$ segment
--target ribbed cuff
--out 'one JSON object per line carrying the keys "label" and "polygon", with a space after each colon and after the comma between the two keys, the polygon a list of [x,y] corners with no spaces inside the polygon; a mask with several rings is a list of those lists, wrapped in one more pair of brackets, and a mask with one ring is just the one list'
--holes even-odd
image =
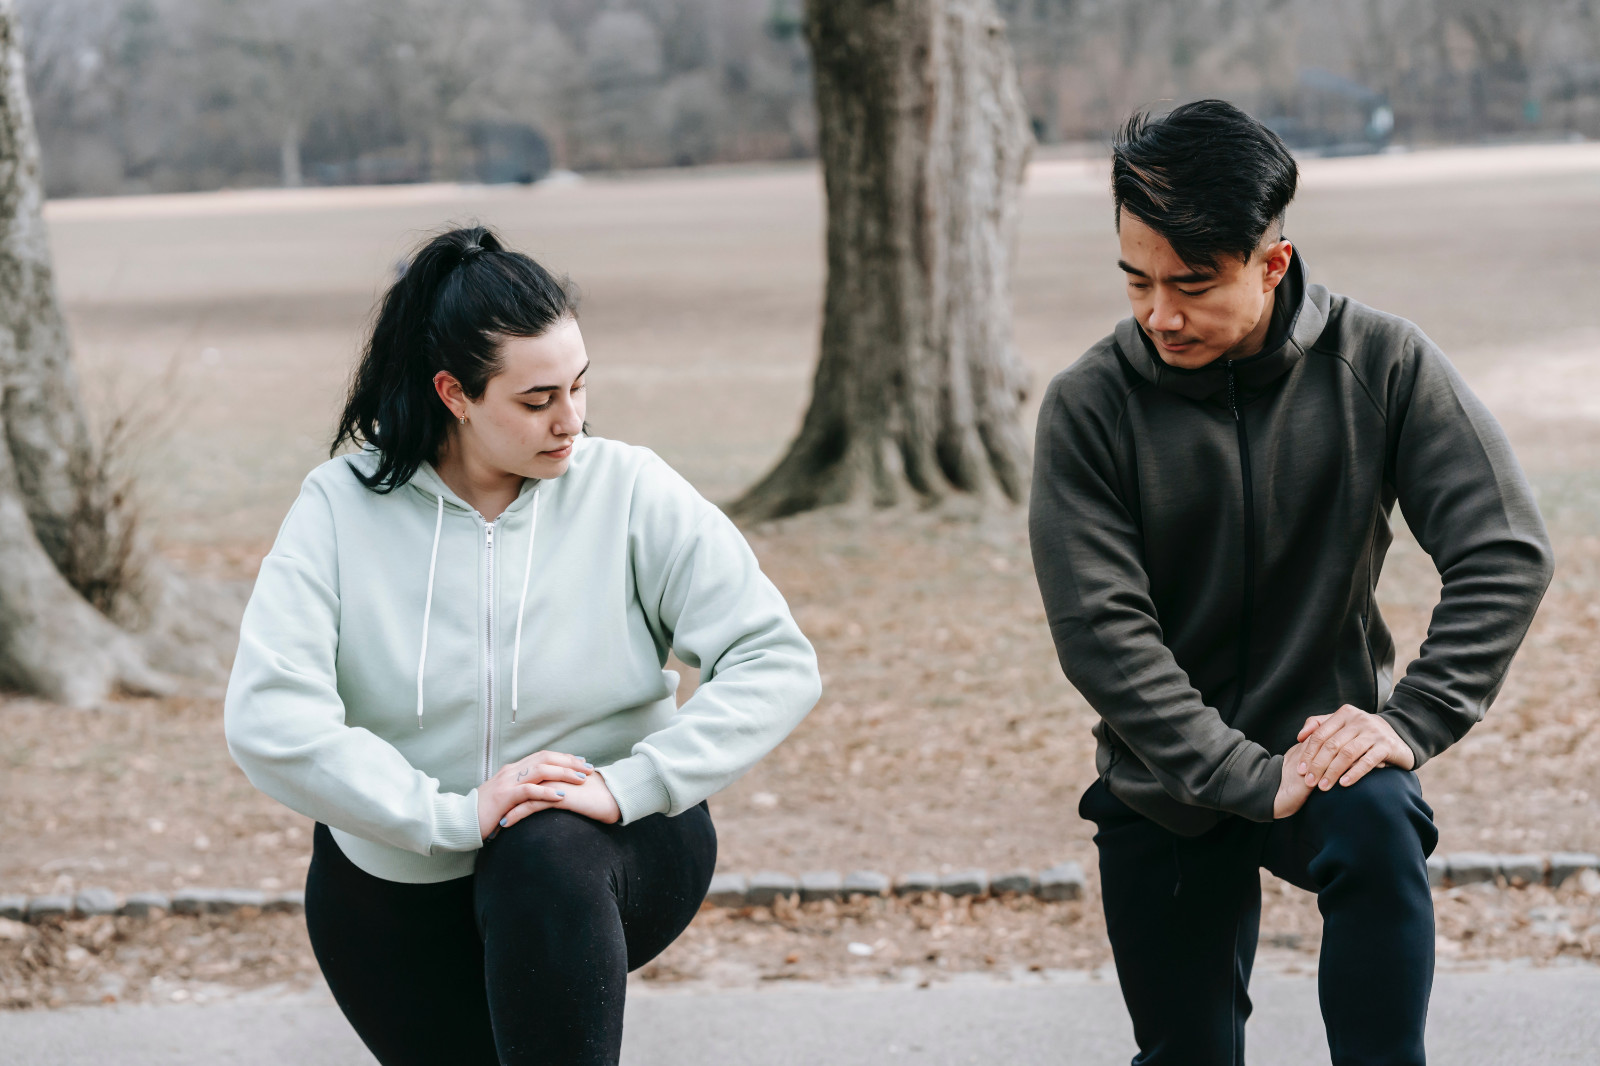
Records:
{"label": "ribbed cuff", "polygon": [[1395,731],[1399,737],[1412,751],[1414,760],[1412,770],[1418,769],[1427,761],[1430,753],[1421,741],[1411,717],[1409,708],[1398,708],[1392,702],[1379,714]]}
{"label": "ribbed cuff", "polygon": [[620,823],[625,825],[653,814],[671,812],[672,798],[664,782],[660,777],[652,761],[645,755],[633,754],[609,766],[597,768],[617,803],[620,814]]}
{"label": "ribbed cuff", "polygon": [[1220,803],[1218,808],[1256,822],[1270,822],[1274,820],[1274,808],[1278,787],[1281,781],[1283,755],[1268,755],[1266,750],[1253,742],[1245,742],[1231,757]]}
{"label": "ribbed cuff", "polygon": [[481,848],[483,843],[478,821],[476,788],[465,795],[441,792],[435,795],[433,802],[434,826],[430,853],[471,851]]}

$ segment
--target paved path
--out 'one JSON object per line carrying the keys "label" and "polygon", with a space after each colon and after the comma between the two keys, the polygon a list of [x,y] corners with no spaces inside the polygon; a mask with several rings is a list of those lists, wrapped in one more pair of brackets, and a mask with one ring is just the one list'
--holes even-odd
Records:
{"label": "paved path", "polygon": [[[1098,981],[1020,985],[986,982],[941,985],[930,988],[785,986],[753,991],[643,992],[630,1000],[624,1066],[880,1066],[897,1063],[931,1066],[1003,1062],[1011,1066],[1096,1066],[1128,1062],[1132,1052],[1128,1024],[1115,987]],[[0,1014],[0,1058],[10,1066],[77,1066],[83,1064],[190,1066],[371,1066],[372,1062],[324,993],[235,999],[203,1005],[103,1008]],[[1600,969],[1441,975],[1437,983],[1428,1042],[1432,1061],[1443,1066],[1593,1066],[1600,1061]],[[1261,976],[1253,984],[1257,1009],[1250,1028],[1252,1066],[1326,1066],[1313,979]]]}

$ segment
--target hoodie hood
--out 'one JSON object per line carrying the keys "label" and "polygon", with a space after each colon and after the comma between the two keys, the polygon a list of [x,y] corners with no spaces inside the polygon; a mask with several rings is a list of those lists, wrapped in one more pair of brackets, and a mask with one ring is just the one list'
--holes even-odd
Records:
{"label": "hoodie hood", "polygon": [[[1329,293],[1323,285],[1307,283],[1303,258],[1297,249],[1292,256],[1290,266],[1276,293],[1272,327],[1260,354],[1231,362],[1238,386],[1248,391],[1258,390],[1290,371],[1319,338],[1328,323]],[[1131,316],[1120,321],[1114,332],[1116,347],[1123,360],[1152,385],[1199,401],[1226,394],[1228,361],[1220,358],[1200,368],[1184,369],[1165,364],[1137,320]]]}
{"label": "hoodie hood", "polygon": [[[395,493],[408,492],[417,494],[424,499],[428,507],[434,508],[441,498],[445,509],[475,514],[476,510],[446,484],[430,461],[423,461],[405,485],[396,489]],[[377,449],[369,444],[344,457],[354,470],[368,476],[375,472],[379,462]],[[517,497],[503,514],[512,515],[530,505],[530,499],[540,483],[540,479],[526,478]],[[575,457],[587,438],[580,436],[574,442],[573,453]]]}

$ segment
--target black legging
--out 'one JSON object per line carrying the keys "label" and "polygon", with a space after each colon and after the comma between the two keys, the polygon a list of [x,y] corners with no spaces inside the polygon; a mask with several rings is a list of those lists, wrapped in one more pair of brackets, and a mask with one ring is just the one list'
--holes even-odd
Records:
{"label": "black legging", "polygon": [[434,884],[395,883],[363,872],[344,855],[325,826],[317,824],[306,888],[306,922],[314,952],[338,1005],[367,1046],[383,1065],[560,1063],[564,1066],[613,1066],[619,1061],[627,973],[658,955],[687,927],[705,897],[715,864],[717,839],[705,803],[676,817],[652,816],[626,826],[604,825],[571,812],[550,810],[534,814],[498,834],[478,855],[474,875]]}

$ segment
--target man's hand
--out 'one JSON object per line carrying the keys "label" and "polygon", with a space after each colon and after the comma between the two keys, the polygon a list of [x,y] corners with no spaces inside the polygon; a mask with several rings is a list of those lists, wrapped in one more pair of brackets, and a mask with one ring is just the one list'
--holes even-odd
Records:
{"label": "man's hand", "polygon": [[1415,766],[1415,754],[1384,718],[1345,704],[1332,714],[1308,718],[1299,734],[1301,757],[1296,767],[1308,788],[1332,789],[1334,782],[1348,787],[1379,766],[1390,765],[1409,770]]}
{"label": "man's hand", "polygon": [[1286,818],[1298,812],[1313,790],[1298,768],[1303,760],[1303,744],[1297,744],[1284,754],[1280,784],[1275,797],[1273,815],[1275,819]]}

